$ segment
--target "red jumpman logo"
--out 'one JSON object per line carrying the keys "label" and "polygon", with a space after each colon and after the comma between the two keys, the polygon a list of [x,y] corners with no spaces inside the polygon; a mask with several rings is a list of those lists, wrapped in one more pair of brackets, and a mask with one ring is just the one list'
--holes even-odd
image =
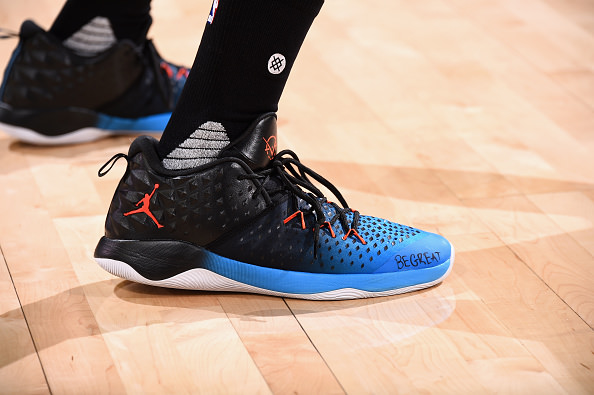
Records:
{"label": "red jumpman logo", "polygon": [[138,213],[144,213],[154,221],[158,228],[162,228],[164,226],[159,223],[150,210],[149,205],[150,207],[150,201],[157,188],[159,188],[159,184],[155,184],[154,188],[150,195],[145,193],[143,198],[135,204],[137,207],[142,204],[142,206],[137,209],[127,212],[122,215],[126,216]]}
{"label": "red jumpman logo", "polygon": [[267,139],[263,137],[264,142],[265,141],[266,145],[265,152],[266,152],[269,159],[272,160],[274,157],[276,153],[277,144],[276,143],[276,136],[271,136]]}

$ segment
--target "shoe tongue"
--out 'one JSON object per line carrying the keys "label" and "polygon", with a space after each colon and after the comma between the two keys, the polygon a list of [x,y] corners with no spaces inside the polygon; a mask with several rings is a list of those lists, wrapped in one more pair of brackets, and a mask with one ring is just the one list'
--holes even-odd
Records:
{"label": "shoe tongue", "polygon": [[277,135],[276,114],[272,113],[268,113],[261,116],[235,141],[225,148],[219,155],[219,157],[237,157],[246,163],[253,170],[258,170],[266,167],[276,154],[277,144]]}

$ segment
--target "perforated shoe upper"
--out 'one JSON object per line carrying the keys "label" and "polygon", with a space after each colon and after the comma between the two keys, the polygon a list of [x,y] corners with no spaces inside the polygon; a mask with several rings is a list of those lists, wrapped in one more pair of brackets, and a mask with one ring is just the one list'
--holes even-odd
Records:
{"label": "perforated shoe upper", "polygon": [[136,46],[133,42],[125,40],[120,41],[103,53],[92,57],[81,57],[66,47],[57,39],[31,21],[25,21],[21,27],[19,43],[5,72],[3,84],[0,90],[0,101],[17,109],[49,110],[73,107],[87,109],[114,116],[132,118],[172,111],[187,76],[187,69],[163,61],[149,39],[142,47]]}

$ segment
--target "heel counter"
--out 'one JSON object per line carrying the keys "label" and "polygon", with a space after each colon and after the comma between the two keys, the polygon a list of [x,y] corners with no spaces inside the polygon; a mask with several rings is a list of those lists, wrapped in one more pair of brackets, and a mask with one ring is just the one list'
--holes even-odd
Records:
{"label": "heel counter", "polygon": [[31,21],[24,21],[19,34],[19,42],[11,57],[6,69],[0,91],[0,99],[13,107],[20,108],[52,107],[55,98],[52,90],[60,89],[62,84],[55,84],[56,79],[49,78],[48,71],[54,74],[70,65],[67,53],[59,48],[59,44],[50,38],[46,32]]}
{"label": "heel counter", "polygon": [[116,239],[125,238],[121,231],[121,227],[116,219],[119,213],[121,213],[121,201],[120,196],[123,183],[124,176],[119,182],[117,186],[109,206],[106,217],[105,222],[105,236],[109,238]]}
{"label": "heel counter", "polygon": [[0,87],[0,101],[10,104],[5,96],[11,75],[16,63],[18,63],[17,59],[21,58],[25,41],[39,33],[44,31],[36,24],[30,20],[25,20],[21,25],[19,33],[10,34],[11,36],[18,37],[19,41],[16,48],[13,51],[6,66]]}
{"label": "heel counter", "polygon": [[163,228],[162,221],[163,211],[154,210],[152,205],[159,199],[160,191],[159,187],[164,185],[164,181],[149,170],[149,166],[144,153],[140,152],[126,158],[128,159],[126,171],[119,182],[110,205],[105,224],[105,236],[114,239],[147,239],[158,238],[162,236],[158,231]]}
{"label": "heel counter", "polygon": [[[126,158],[126,169],[119,181],[113,195],[108,209],[105,221],[105,236],[109,238],[121,238],[122,234],[121,227],[116,219],[119,213],[121,213],[122,199],[122,195],[127,189],[126,179],[128,179],[130,172],[130,160],[127,156],[123,156]],[[106,172],[102,174],[100,169],[100,176],[104,175]]]}

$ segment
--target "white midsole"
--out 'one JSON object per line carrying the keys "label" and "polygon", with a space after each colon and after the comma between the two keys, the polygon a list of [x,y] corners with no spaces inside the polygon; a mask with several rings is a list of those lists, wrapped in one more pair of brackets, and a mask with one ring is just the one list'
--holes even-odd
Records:
{"label": "white midsole", "polygon": [[16,138],[21,141],[32,144],[39,145],[62,145],[75,144],[95,141],[113,135],[131,134],[131,135],[160,133],[160,131],[150,130],[106,130],[93,127],[86,127],[57,136],[48,136],[27,128],[6,124],[0,122],[0,130],[11,136]]}
{"label": "white midsole", "polygon": [[40,145],[56,145],[80,143],[94,141],[108,136],[114,133],[111,132],[92,127],[83,128],[58,136],[47,136],[29,129],[0,122],[0,129],[10,135],[22,141],[33,144]]}

